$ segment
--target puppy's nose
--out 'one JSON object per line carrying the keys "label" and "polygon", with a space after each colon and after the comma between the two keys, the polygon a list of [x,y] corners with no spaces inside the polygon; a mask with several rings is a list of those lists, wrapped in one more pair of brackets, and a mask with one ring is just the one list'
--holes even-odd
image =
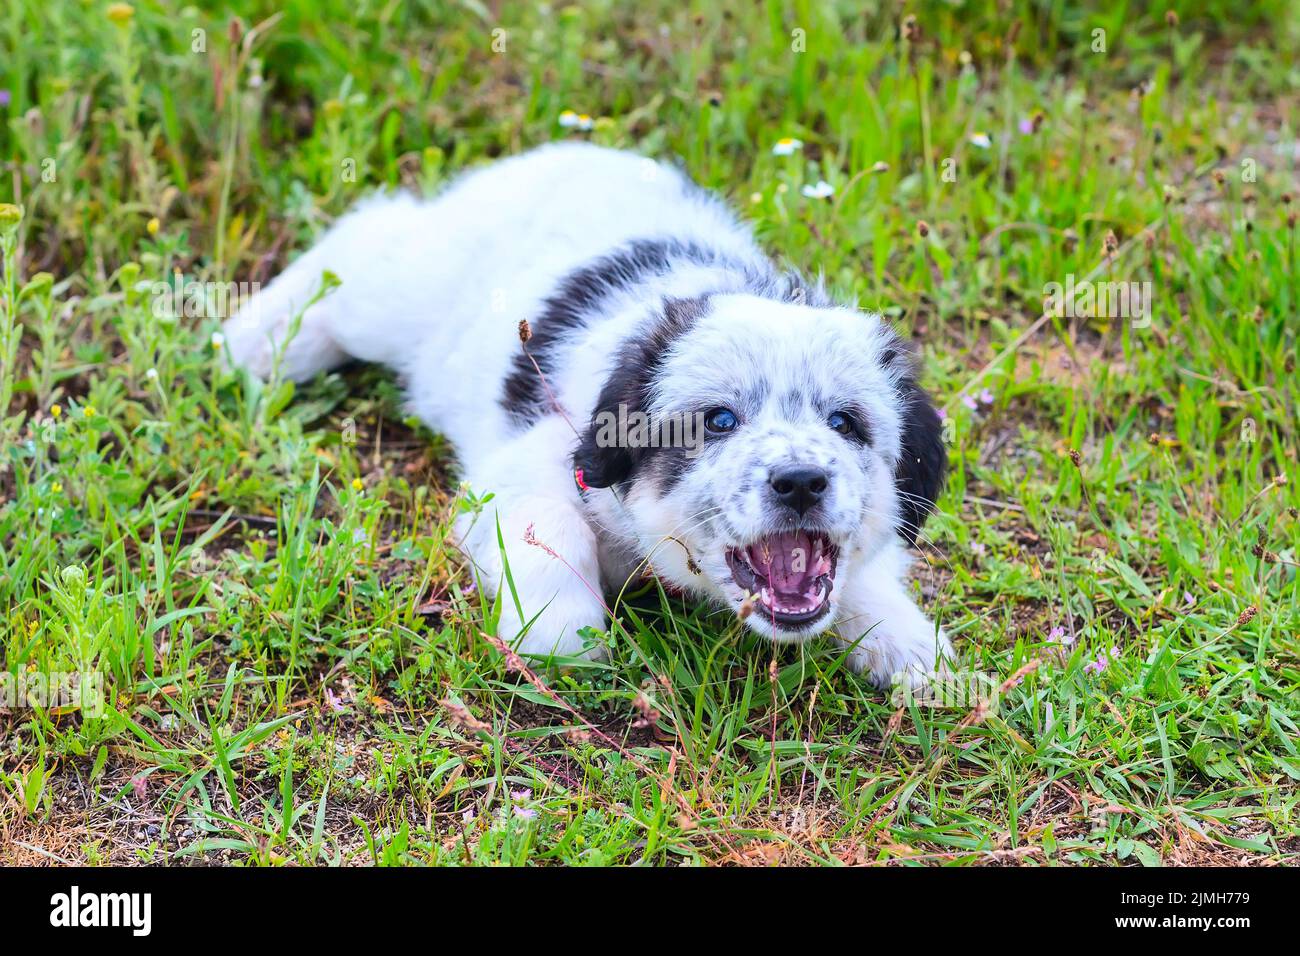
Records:
{"label": "puppy's nose", "polygon": [[819,468],[797,466],[783,469],[772,474],[769,480],[779,502],[795,510],[801,517],[819,502],[829,486],[828,474]]}

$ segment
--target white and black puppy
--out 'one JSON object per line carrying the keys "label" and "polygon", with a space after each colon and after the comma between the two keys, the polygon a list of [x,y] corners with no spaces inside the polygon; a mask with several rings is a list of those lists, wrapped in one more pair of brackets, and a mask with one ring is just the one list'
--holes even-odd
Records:
{"label": "white and black puppy", "polygon": [[[906,556],[939,492],[946,461],[939,417],[917,382],[908,352],[878,316],[834,305],[820,286],[777,270],[727,208],[672,167],[624,152],[568,143],[544,147],[464,176],[431,201],[404,194],[365,200],[225,325],[230,356],[259,376],[279,373],[301,381],[350,358],[383,363],[401,374],[415,414],[452,441],[470,488],[494,495],[481,514],[460,519],[457,536],[486,591],[503,588],[503,542],[515,593],[503,595],[499,633],[530,654],[583,653],[582,627],[605,628],[603,593],[649,571],[670,588],[738,611],[751,628],[781,643],[830,632],[850,647],[848,662],[877,683],[922,683],[950,653],[945,635],[917,609],[904,583]],[[313,303],[327,269],[343,280],[340,287]]]}

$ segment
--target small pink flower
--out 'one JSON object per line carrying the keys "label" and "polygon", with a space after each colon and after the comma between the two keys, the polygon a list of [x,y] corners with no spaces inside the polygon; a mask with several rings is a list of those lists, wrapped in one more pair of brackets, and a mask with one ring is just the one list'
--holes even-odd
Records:
{"label": "small pink flower", "polygon": [[970,410],[977,410],[978,406],[977,400],[974,396],[968,395],[963,395],[961,399],[962,404]]}
{"label": "small pink flower", "polygon": [[987,405],[993,403],[994,397],[993,393],[988,388],[983,388],[978,397],[980,403]]}
{"label": "small pink flower", "polygon": [[517,790],[511,789],[509,793],[512,803],[512,811],[514,815],[522,819],[531,820],[537,816],[537,810],[518,805],[521,802],[532,798],[533,794],[530,789],[524,788]]}
{"label": "small pink flower", "polygon": [[142,774],[132,777],[131,782],[133,793],[137,800],[142,801],[146,800],[147,788],[147,775]]}
{"label": "small pink flower", "polygon": [[938,408],[937,411],[938,416],[941,421],[947,420],[948,416],[946,409],[942,408]]}
{"label": "small pink flower", "polygon": [[1093,661],[1088,662],[1084,667],[1085,672],[1099,674],[1105,671],[1111,662],[1119,656],[1119,652],[1116,648],[1112,647],[1105,652],[1101,654]]}
{"label": "small pink flower", "polygon": [[1062,626],[1055,626],[1050,631],[1047,637],[1048,642],[1068,645],[1072,643],[1073,639]]}

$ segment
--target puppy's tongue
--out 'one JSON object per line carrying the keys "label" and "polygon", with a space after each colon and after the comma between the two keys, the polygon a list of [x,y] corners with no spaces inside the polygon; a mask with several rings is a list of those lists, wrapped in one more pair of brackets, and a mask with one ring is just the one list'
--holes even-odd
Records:
{"label": "puppy's tongue", "polygon": [[825,561],[820,548],[809,534],[802,532],[787,532],[764,538],[750,547],[749,552],[754,567],[766,576],[771,587],[776,593],[786,595],[804,595],[816,578],[828,570],[823,565]]}

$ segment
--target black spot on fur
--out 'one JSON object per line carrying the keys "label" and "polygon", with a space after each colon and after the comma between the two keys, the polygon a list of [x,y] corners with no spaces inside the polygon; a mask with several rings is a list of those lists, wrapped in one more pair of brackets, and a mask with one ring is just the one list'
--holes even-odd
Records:
{"label": "black spot on fur", "polygon": [[901,453],[895,469],[895,482],[900,498],[900,524],[896,531],[910,545],[914,545],[929,514],[933,509],[943,485],[947,464],[942,422],[929,396],[917,383],[915,369],[910,360],[892,348],[888,350],[892,362],[906,362],[906,369],[899,383],[898,389],[903,411],[902,420]]}
{"label": "black spot on fur", "polygon": [[531,338],[514,358],[512,370],[506,379],[501,403],[517,425],[533,424],[552,409],[546,386],[538,372],[545,376],[552,375],[556,354],[565,338],[583,327],[609,297],[648,280],[664,275],[680,264],[731,266],[743,272],[743,264],[729,262],[721,253],[692,242],[661,240],[634,240],[616,251],[596,259],[562,279],[553,293],[543,302],[539,313],[530,319]]}
{"label": "black spot on fur", "polygon": [[582,470],[584,483],[593,488],[604,488],[619,484],[631,478],[648,458],[655,455],[669,456],[681,467],[685,457],[685,449],[670,447],[628,446],[625,442],[610,446],[599,441],[600,423],[612,414],[617,420],[621,407],[626,415],[646,412],[652,383],[661,366],[668,350],[679,337],[691,328],[707,307],[705,299],[669,299],[664,301],[661,318],[649,325],[644,333],[627,341],[612,372],[602,388],[592,415],[573,457],[574,468]]}

